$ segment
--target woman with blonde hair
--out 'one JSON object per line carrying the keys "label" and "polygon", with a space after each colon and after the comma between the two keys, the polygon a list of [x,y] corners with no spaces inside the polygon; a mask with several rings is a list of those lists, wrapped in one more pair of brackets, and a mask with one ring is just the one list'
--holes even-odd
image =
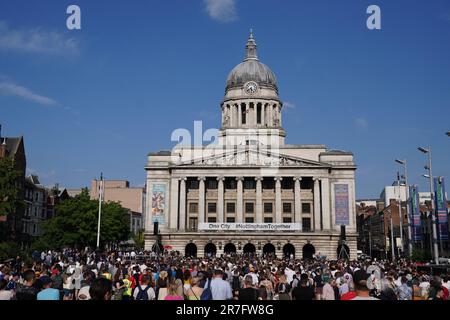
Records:
{"label": "woman with blonde hair", "polygon": [[200,300],[201,296],[203,292],[203,288],[202,288],[199,286],[201,278],[199,277],[195,277],[191,279],[191,285],[189,289],[185,291],[185,295],[186,295],[188,300]]}
{"label": "woman with blonde hair", "polygon": [[165,300],[184,300],[184,298],[183,296],[179,294],[179,290],[180,284],[178,281],[172,280],[169,285],[167,290],[167,294],[164,299]]}
{"label": "woman with blonde hair", "polygon": [[158,292],[158,300],[165,300],[166,295],[167,297],[168,289],[168,275],[167,271],[164,271],[164,270],[160,272],[159,275],[157,282]]}

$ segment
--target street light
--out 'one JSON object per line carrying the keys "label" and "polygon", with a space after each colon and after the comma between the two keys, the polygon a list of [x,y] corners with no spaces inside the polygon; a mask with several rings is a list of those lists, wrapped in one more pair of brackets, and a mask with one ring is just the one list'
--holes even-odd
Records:
{"label": "street light", "polygon": [[399,164],[403,166],[404,170],[404,176],[406,188],[406,204],[407,214],[408,234],[408,253],[410,258],[412,255],[413,248],[412,235],[412,228],[411,224],[410,215],[411,214],[410,210],[409,197],[410,199],[409,192],[408,177],[407,164],[407,160],[402,160],[396,159],[395,161]]}
{"label": "street light", "polygon": [[447,134],[446,135],[450,137],[450,131],[449,131],[445,133]]}
{"label": "street light", "polygon": [[434,197],[433,192],[434,194],[434,185],[432,170],[432,157],[431,146],[427,148],[422,147],[418,147],[418,150],[425,154],[427,154],[429,162],[428,167],[429,174],[427,175],[423,175],[424,177],[429,179],[430,184],[431,206],[432,225],[433,233],[433,238],[434,258],[436,265],[439,265],[439,252],[437,240],[436,217],[435,212]]}

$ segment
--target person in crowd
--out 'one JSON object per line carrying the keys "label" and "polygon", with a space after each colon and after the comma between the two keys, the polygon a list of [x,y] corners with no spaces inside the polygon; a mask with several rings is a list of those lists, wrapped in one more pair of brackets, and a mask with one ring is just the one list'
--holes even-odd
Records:
{"label": "person in crowd", "polygon": [[19,284],[16,290],[16,299],[19,300],[37,300],[38,289],[35,286],[35,273],[33,270],[29,269],[25,271],[23,275],[23,279],[24,283],[23,284]]}
{"label": "person in crowd", "polygon": [[214,276],[211,281],[210,286],[213,300],[230,300],[234,297],[233,296],[230,284],[227,281],[223,280],[223,271],[217,268],[214,272]]}
{"label": "person in crowd", "polygon": [[141,279],[141,283],[136,286],[133,293],[134,300],[155,300],[156,296],[154,289],[153,289],[151,277],[149,275],[145,274],[146,275],[143,275]]}
{"label": "person in crowd", "polygon": [[259,300],[259,291],[253,287],[253,276],[249,274],[244,278],[244,288],[240,289],[239,292],[238,296],[238,300],[245,300],[243,301],[252,300]]}
{"label": "person in crowd", "polygon": [[372,297],[369,292],[370,292],[369,288],[367,286],[367,280],[369,279],[370,275],[364,270],[359,270],[354,273],[353,277],[353,281],[354,283],[356,296],[352,299],[350,299],[354,301],[359,300],[379,300],[379,299]]}
{"label": "person in crowd", "polygon": [[299,282],[299,285],[292,290],[292,300],[310,301],[314,300],[316,296],[313,287],[308,285],[308,278],[309,278],[307,274],[301,274]]}
{"label": "person in crowd", "polygon": [[112,292],[112,284],[111,280],[101,277],[94,279],[91,284],[89,290],[90,299],[93,300],[98,301],[111,300]]}
{"label": "person in crowd", "polygon": [[14,291],[6,289],[8,284],[8,281],[4,279],[1,279],[0,282],[0,301],[8,300],[12,300],[14,296]]}
{"label": "person in crowd", "polygon": [[412,289],[411,287],[407,285],[407,278],[404,276],[402,276],[401,279],[401,284],[398,288],[398,296],[399,300],[412,300],[412,293],[413,295]]}
{"label": "person in crowd", "polygon": [[182,294],[180,296],[179,292],[180,284],[177,280],[180,280],[178,279],[172,279],[170,283],[167,291],[167,295],[165,296],[164,300],[184,300],[184,298]]}
{"label": "person in crowd", "polygon": [[52,288],[52,282],[53,284],[51,277],[48,276],[44,276],[39,279],[42,285],[42,289],[37,295],[37,300],[60,300],[60,293],[58,289],[56,289]]}
{"label": "person in crowd", "polygon": [[191,285],[189,289],[185,292],[185,294],[188,300],[200,300],[201,297],[204,289],[199,286],[200,282],[200,278],[199,277],[195,277],[191,279]]}

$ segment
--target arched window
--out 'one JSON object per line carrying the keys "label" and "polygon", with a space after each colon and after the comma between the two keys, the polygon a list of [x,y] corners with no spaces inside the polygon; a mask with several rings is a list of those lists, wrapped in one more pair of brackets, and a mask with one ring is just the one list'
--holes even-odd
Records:
{"label": "arched window", "polygon": [[247,110],[246,105],[247,104],[243,103],[241,105],[241,124],[244,125],[247,123]]}

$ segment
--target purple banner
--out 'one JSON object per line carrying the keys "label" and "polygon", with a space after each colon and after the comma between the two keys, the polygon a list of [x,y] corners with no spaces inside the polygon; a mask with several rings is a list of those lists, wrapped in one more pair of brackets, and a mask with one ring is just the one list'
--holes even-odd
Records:
{"label": "purple banner", "polygon": [[439,235],[439,239],[446,241],[449,239],[448,226],[447,203],[445,192],[445,181],[444,177],[438,177],[434,179],[434,187],[435,199],[437,218],[437,222]]}
{"label": "purple banner", "polygon": [[349,193],[347,184],[335,184],[335,213],[336,217],[335,222],[336,225],[347,226],[350,224],[349,219]]}
{"label": "purple banner", "polygon": [[412,234],[412,240],[417,242],[422,240],[421,223],[420,204],[419,199],[418,188],[415,184],[414,186],[410,186],[410,197],[411,217],[410,215]]}

